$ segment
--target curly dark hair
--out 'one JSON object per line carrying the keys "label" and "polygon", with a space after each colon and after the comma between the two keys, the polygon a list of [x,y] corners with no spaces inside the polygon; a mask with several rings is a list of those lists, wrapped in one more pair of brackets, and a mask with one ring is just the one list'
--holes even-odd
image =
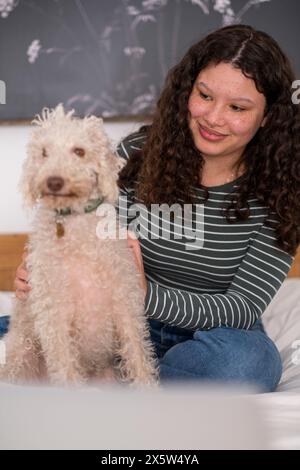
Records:
{"label": "curly dark hair", "polygon": [[[239,220],[246,220],[250,214],[248,202],[249,196],[254,194],[260,202],[269,208],[269,214],[275,212],[277,223],[266,220],[267,224],[276,230],[277,246],[294,257],[300,241],[300,106],[292,103],[292,83],[295,79],[294,72],[288,59],[274,39],[264,32],[258,31],[247,25],[230,25],[211,33],[190,48],[179,64],[172,68],[167,75],[165,86],[158,101],[151,126],[142,128],[147,134],[146,142],[142,150],[131,157],[119,176],[119,187],[134,187],[136,197],[149,207],[153,203],[163,203],[172,204],[180,200],[192,204],[196,199],[194,187],[198,187],[204,160],[194,143],[192,133],[189,128],[188,101],[195,81],[200,71],[211,64],[228,63],[241,70],[246,77],[253,79],[259,92],[263,93],[266,99],[266,108],[267,122],[257,132],[247,145],[237,165],[244,164],[245,172],[239,186],[238,194],[230,197],[225,213],[228,222],[233,223]],[[205,201],[209,196],[208,187],[202,186],[205,190]]]}

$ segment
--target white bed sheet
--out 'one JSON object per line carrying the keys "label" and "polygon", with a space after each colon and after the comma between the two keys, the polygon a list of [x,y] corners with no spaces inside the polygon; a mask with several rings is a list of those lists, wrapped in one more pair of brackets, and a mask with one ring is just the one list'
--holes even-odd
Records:
{"label": "white bed sheet", "polygon": [[276,392],[267,394],[260,394],[256,396],[256,400],[261,407],[272,434],[271,444],[274,449],[300,449],[300,278],[286,279],[275,297],[263,315],[263,323],[268,334],[274,341],[280,353],[283,365],[283,372],[281,380]]}
{"label": "white bed sheet", "polygon": [[289,391],[300,392],[300,279],[295,278],[285,280],[275,297],[264,313],[262,318],[266,330],[268,334],[274,341],[280,353],[283,364],[283,375],[279,386],[276,392]]}
{"label": "white bed sheet", "polygon": [[[283,375],[277,390],[273,393],[255,395],[255,401],[259,410],[262,415],[266,425],[270,431],[270,447],[274,449],[300,449],[300,279],[294,278],[285,281],[275,297],[263,315],[263,322],[267,332],[279,349],[283,364]],[[0,292],[0,316],[11,313],[13,293]]]}
{"label": "white bed sheet", "polygon": [[14,295],[14,293],[12,292],[6,292],[0,291],[0,316],[10,315],[12,311],[12,306]]}

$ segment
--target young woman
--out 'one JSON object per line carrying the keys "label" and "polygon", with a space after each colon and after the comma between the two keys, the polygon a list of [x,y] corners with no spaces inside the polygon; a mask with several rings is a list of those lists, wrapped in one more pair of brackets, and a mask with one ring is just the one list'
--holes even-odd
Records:
{"label": "young woman", "polygon": [[[130,209],[141,203],[148,209],[141,212],[136,220],[143,236],[129,242],[134,251],[145,289],[145,313],[149,319],[149,327],[159,360],[161,380],[193,380],[252,384],[262,391],[274,391],[280,379],[282,370],[279,352],[263,328],[261,316],[287,275],[300,240],[300,127],[299,106],[292,103],[292,83],[295,79],[290,63],[274,39],[265,33],[244,25],[233,25],[215,31],[190,48],[181,61],[169,73],[151,125],[128,137],[119,145],[118,154],[128,160],[119,177],[120,193]],[[192,207],[190,217],[193,230],[178,236],[178,229],[184,228],[177,217],[171,219],[168,228],[163,231],[164,216],[153,209],[162,204]],[[16,281],[17,295],[23,296],[28,288],[22,279],[26,279],[26,270],[19,268]]]}

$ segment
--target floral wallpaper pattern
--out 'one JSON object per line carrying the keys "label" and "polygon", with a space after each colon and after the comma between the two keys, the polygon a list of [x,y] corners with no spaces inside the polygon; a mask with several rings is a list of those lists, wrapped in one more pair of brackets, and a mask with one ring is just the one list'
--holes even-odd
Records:
{"label": "floral wallpaper pattern", "polygon": [[[13,116],[5,115],[5,107],[0,108],[0,117],[28,118],[33,111],[38,112],[42,106],[53,106],[62,100],[69,109],[73,107],[82,114],[94,113],[107,117],[141,115],[151,113],[169,68],[175,64],[190,45],[211,29],[235,23],[246,22],[248,12],[254,8],[269,8],[272,0],[137,0],[42,0],[0,0],[0,29],[11,21],[11,28],[6,30],[5,41],[9,45],[12,40],[14,21],[21,21],[22,29],[18,33],[22,40],[22,53],[18,62],[12,54],[13,70],[5,76],[8,92],[6,111],[13,107]],[[25,105],[19,109],[14,101],[14,90],[19,86],[14,83],[16,71],[23,75]],[[189,27],[186,14],[194,20],[194,32],[185,39]],[[15,93],[22,103],[22,89]],[[0,52],[0,80],[2,58]],[[30,110],[28,103],[32,103],[34,109]]]}

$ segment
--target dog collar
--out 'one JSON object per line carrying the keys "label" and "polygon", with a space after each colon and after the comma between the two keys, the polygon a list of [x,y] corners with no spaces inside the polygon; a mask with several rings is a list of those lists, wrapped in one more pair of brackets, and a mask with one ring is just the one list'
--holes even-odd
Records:
{"label": "dog collar", "polygon": [[[56,223],[56,234],[58,238],[60,238],[64,235],[65,231],[64,226],[64,216],[66,216],[72,214],[72,209],[69,207],[65,208],[59,209],[55,209],[56,215],[55,221]],[[85,213],[89,213],[93,211],[103,202],[103,198],[96,198],[98,199],[93,199],[89,200],[87,206],[84,207],[84,211]]]}
{"label": "dog collar", "polygon": [[[89,200],[87,205],[84,209],[84,212],[87,213],[91,212],[97,208],[103,201],[103,198],[98,198],[96,199],[91,199]],[[55,209],[56,214],[59,215],[66,216],[64,215],[69,215],[72,213],[72,209],[69,207],[65,208],[59,209]]]}

